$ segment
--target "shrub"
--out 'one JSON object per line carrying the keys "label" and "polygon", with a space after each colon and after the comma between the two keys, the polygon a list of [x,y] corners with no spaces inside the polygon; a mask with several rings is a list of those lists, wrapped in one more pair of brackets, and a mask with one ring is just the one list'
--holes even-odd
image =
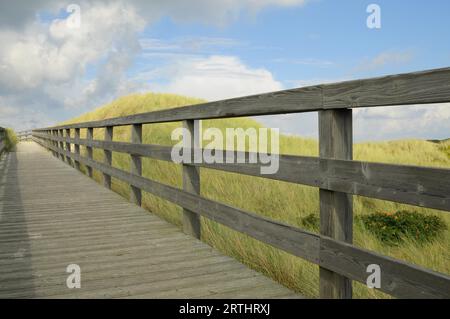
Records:
{"label": "shrub", "polygon": [[320,219],[319,218],[316,214],[310,214],[303,218],[301,218],[301,225],[307,229],[308,230],[316,232],[319,232]]}
{"label": "shrub", "polygon": [[398,211],[394,213],[374,213],[360,217],[365,227],[381,241],[390,245],[396,245],[402,242],[405,238],[409,238],[421,243],[430,242],[443,232],[447,227],[446,223],[441,217],[421,214],[414,211]]}
{"label": "shrub", "polygon": [[6,131],[6,140],[5,138],[6,151],[11,151],[17,143],[18,141],[18,139],[16,135],[12,129],[7,128]]}

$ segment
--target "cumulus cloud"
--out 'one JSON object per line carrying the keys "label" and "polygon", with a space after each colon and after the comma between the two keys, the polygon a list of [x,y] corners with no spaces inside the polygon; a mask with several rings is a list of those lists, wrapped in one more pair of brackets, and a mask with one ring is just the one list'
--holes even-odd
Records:
{"label": "cumulus cloud", "polygon": [[450,131],[450,103],[442,104],[401,106],[391,107],[369,108],[358,109],[354,110],[354,126],[355,136],[361,140],[374,140],[412,138],[411,137],[427,139],[444,139],[449,137]]}
{"label": "cumulus cloud", "polygon": [[[106,97],[112,97],[123,84],[125,73],[133,58],[140,51],[137,33],[145,28],[145,21],[138,15],[133,7],[118,2],[113,4],[96,4],[83,9],[82,22],[79,28],[71,28],[65,19],[56,19],[47,24],[35,21],[22,30],[12,30],[3,28],[0,32],[0,40],[2,47],[0,54],[0,93],[3,98],[0,102],[0,107],[5,108],[15,107],[21,109],[25,106],[29,109],[48,113],[50,118],[59,110],[63,108],[77,107],[81,111],[85,110]],[[1,123],[5,125],[24,126],[22,118],[11,123]],[[86,73],[94,65],[97,71],[89,78]]]}
{"label": "cumulus cloud", "polygon": [[[168,16],[177,21],[191,21],[208,23],[213,24],[223,24],[229,22],[245,12],[254,14],[266,7],[271,6],[277,6],[286,7],[303,5],[309,0],[197,0],[192,0],[188,1],[182,0],[154,0],[150,1],[146,0],[116,0],[107,2],[113,4],[120,3],[125,3],[135,8],[146,20],[151,22],[162,16]],[[56,13],[74,1],[62,0],[17,0],[13,1],[0,1],[0,26],[11,28],[20,28],[34,20],[40,11]],[[89,7],[106,2],[90,0],[75,1],[85,7]]]}
{"label": "cumulus cloud", "polygon": [[0,27],[4,27],[12,29],[20,29],[28,23],[34,21],[36,17],[38,10],[44,9],[48,11],[55,12],[60,8],[60,4],[65,2],[60,1],[48,0],[35,0],[31,1],[25,0],[15,0],[14,2],[10,1],[2,0],[0,3]]}
{"label": "cumulus cloud", "polygon": [[268,70],[261,68],[250,68],[236,57],[232,56],[212,56],[204,58],[196,58],[177,60],[167,66],[153,70],[147,77],[154,79],[149,83],[153,91],[169,92],[198,97],[210,100],[217,100],[259,93],[274,91],[282,89],[282,84],[274,79],[272,75]]}
{"label": "cumulus cloud", "polygon": [[[0,108],[2,112],[1,125],[22,127],[33,122],[35,127],[51,121],[55,122],[65,117],[72,116],[120,95],[147,88],[146,83],[129,81],[127,73],[136,56],[140,52],[142,44],[152,46],[158,43],[138,43],[139,33],[147,26],[164,16],[169,16],[176,21],[193,21],[219,25],[230,22],[244,12],[253,14],[268,6],[293,6],[305,4],[305,0],[217,0],[168,1],[120,0],[105,2],[86,0],[77,1],[81,7],[81,24],[79,29],[68,28],[65,10],[71,1],[61,0],[39,0],[31,1],[18,0],[9,2],[5,1],[0,2],[0,87]],[[232,73],[244,76],[242,88],[236,84],[236,78],[231,79],[230,74],[223,76],[227,87],[235,87],[230,93],[244,94],[253,91],[247,77],[261,75],[264,79],[262,89],[277,87],[269,72],[262,70],[246,70],[241,62],[228,60],[217,63]],[[204,48],[210,45],[226,45],[227,39],[216,38],[214,43],[199,39],[188,43],[192,49]],[[177,82],[172,83],[172,89],[178,89],[189,75],[178,73]],[[192,61],[183,67],[186,72],[201,67],[202,61]],[[34,112],[45,112],[46,116],[36,116],[40,121],[28,121],[24,119],[25,115],[29,116]],[[210,70],[203,70],[215,84],[220,78],[219,73],[213,76]],[[12,116],[11,108],[20,109],[20,117]],[[191,78],[201,83],[198,73]],[[61,17],[51,21],[50,16]],[[209,64],[214,63],[215,57]],[[5,117],[7,110],[9,115]]]}
{"label": "cumulus cloud", "polygon": [[156,18],[160,15],[167,15],[171,17],[176,21],[181,22],[190,22],[192,21],[218,25],[223,25],[237,18],[243,13],[255,14],[264,8],[270,6],[276,6],[287,7],[304,5],[308,0],[217,0],[213,1],[209,0],[193,0],[189,1],[181,0],[156,0],[152,1],[140,0],[132,0],[130,1],[144,13],[146,17],[152,19]]}

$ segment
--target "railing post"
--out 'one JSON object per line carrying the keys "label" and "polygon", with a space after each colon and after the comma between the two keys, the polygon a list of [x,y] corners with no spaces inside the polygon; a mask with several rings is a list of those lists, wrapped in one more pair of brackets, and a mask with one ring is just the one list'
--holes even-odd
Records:
{"label": "railing post", "polygon": [[[113,127],[111,126],[107,126],[109,127],[105,127],[105,133],[104,140],[107,141],[112,141],[113,139]],[[104,150],[104,163],[110,166],[112,165],[112,152],[108,150]],[[104,186],[109,189],[111,189],[111,176],[107,174],[103,173],[104,182]]]}
{"label": "railing post", "polygon": [[[59,144],[55,139],[53,142],[54,147],[58,150],[59,146]],[[58,130],[53,130],[53,134],[56,139],[58,136]],[[56,152],[55,155],[59,160],[60,156],[59,152]]]}
{"label": "railing post", "polygon": [[[62,153],[64,150],[64,143],[65,142],[61,141],[59,143],[59,148]],[[61,138],[63,138],[64,134],[64,130],[63,129],[59,129],[61,130],[58,130],[59,136]],[[62,161],[64,162],[65,161],[65,157],[61,152],[61,156],[60,156]]]}
{"label": "railing post", "polygon": [[[54,131],[55,130],[49,130],[48,133],[50,135],[48,139],[47,138],[46,142],[53,146],[55,145],[55,143],[51,138],[55,136]],[[57,154],[53,149],[52,151],[52,153],[56,158]]]}
{"label": "railing post", "polygon": [[[135,175],[142,176],[142,164],[140,156],[131,154],[130,172]],[[131,128],[131,143],[142,144],[142,124],[133,124]],[[142,196],[141,189],[134,186],[130,185],[131,190],[130,193],[130,202],[135,204],[141,207]]]}
{"label": "railing post", "polygon": [[[80,128],[75,128],[74,138],[75,140],[74,148],[75,154],[80,155],[80,147],[79,143],[80,135]],[[80,162],[75,160],[75,168],[79,170],[80,170]]]}
{"label": "railing post", "polygon": [[[89,159],[93,159],[93,151],[92,147],[87,146],[86,148],[87,152],[87,158]],[[91,127],[89,128],[87,128],[87,140],[93,140],[93,128]],[[93,177],[93,172],[92,167],[86,165],[88,174],[89,177]]]}
{"label": "railing post", "polygon": [[[71,152],[71,143],[67,141],[66,142],[66,150],[69,152]],[[66,156],[67,163],[71,166],[72,166],[72,161],[70,157],[68,156]],[[70,138],[70,129],[66,129],[66,138]]]}
{"label": "railing post", "polygon": [[[183,164],[182,168],[183,180],[183,189],[188,192],[198,195],[200,195],[200,182],[199,169],[196,167]],[[200,216],[194,212],[183,208],[183,232],[200,240],[201,234],[201,229]],[[189,136],[185,136],[183,140],[187,143],[185,147],[197,148],[200,147],[199,142],[199,132],[195,132],[196,127],[198,129],[200,125],[195,126],[195,120],[184,120],[183,123],[183,127],[190,133]],[[188,137],[190,138],[190,144],[188,141]]]}
{"label": "railing post", "polygon": [[[351,160],[352,158],[353,139],[352,134],[352,109],[343,109],[341,110],[327,110],[319,112],[319,140],[320,158],[325,158]],[[320,234],[348,243],[352,243],[353,238],[353,223],[352,196],[348,194],[344,193],[320,189]],[[320,267],[320,298],[343,298],[347,299],[352,298],[352,283],[350,279],[324,268]],[[321,169],[325,176],[327,168],[321,164]]]}

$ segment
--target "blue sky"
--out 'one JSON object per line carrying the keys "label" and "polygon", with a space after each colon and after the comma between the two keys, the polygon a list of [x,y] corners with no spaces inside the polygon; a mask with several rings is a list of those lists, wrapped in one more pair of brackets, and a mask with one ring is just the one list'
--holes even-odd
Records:
{"label": "blue sky", "polygon": [[[238,56],[247,66],[267,68],[273,73],[275,78],[290,86],[300,80],[366,77],[448,66],[450,61],[450,41],[444,40],[449,38],[450,22],[447,15],[450,11],[450,2],[441,0],[427,1],[408,1],[404,0],[388,1],[336,1],[318,0],[300,7],[286,8],[265,8],[255,16],[244,14],[227,26],[213,26],[202,23],[177,23],[166,17],[146,29],[141,36],[170,40],[193,37],[226,38],[236,41],[234,46],[211,48],[207,53]],[[403,53],[412,55],[407,61],[387,63],[377,68],[366,69],[361,66],[383,52]],[[382,28],[377,30],[367,28],[366,21],[368,14],[365,9],[372,3],[380,4],[382,12]]]}
{"label": "blue sky", "polygon": [[[367,1],[306,0],[218,1],[193,0],[188,7],[184,1],[138,1],[100,3],[86,0],[79,3],[81,10],[81,28],[76,35],[62,25],[69,16],[65,11],[66,1],[41,0],[36,2],[33,16],[21,16],[10,23],[6,17],[0,23],[0,40],[6,39],[6,44],[0,57],[0,63],[10,72],[0,80],[8,84],[6,89],[0,90],[0,115],[17,125],[49,125],[90,110],[121,95],[136,92],[157,91],[183,94],[213,100],[308,85],[422,70],[450,66],[449,18],[450,2],[442,0],[420,1],[393,0]],[[414,106],[407,109],[398,107],[375,110],[364,109],[355,112],[355,136],[357,141],[405,138],[446,138],[450,136],[449,105]],[[260,119],[265,125],[282,128],[282,132],[313,137],[317,135],[317,114],[264,117]],[[365,23],[369,14],[365,9],[373,2],[381,7],[381,29],[369,29]],[[31,47],[40,53],[25,62],[31,66],[25,71],[17,66],[17,59],[10,56]],[[27,102],[27,97],[33,106],[28,119],[19,118],[24,112],[13,112]],[[39,44],[27,39],[44,33],[44,38]],[[1,3],[5,16],[14,4]],[[54,70],[41,75],[47,62]],[[61,74],[61,69],[72,75],[68,78]],[[14,12],[21,14],[20,5]],[[131,13],[124,16],[124,8]],[[49,59],[42,61],[42,57],[48,55]]]}

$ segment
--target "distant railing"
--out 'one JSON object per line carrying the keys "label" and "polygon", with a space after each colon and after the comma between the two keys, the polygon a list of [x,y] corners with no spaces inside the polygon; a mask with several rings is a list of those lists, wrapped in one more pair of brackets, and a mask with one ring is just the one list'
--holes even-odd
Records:
{"label": "distant railing", "polygon": [[6,139],[6,129],[1,127],[0,128],[0,155],[2,154],[5,149],[6,145],[5,141]]}
{"label": "distant railing", "polygon": [[[185,232],[200,239],[200,216],[208,218],[320,266],[320,298],[352,298],[351,279],[365,284],[368,276],[367,267],[373,263],[381,267],[381,291],[402,298],[450,298],[450,276],[392,258],[352,245],[353,229],[352,194],[446,211],[450,211],[450,169],[361,162],[352,160],[352,108],[450,102],[450,68],[429,71],[301,88],[128,116],[89,122],[58,126],[34,130],[33,138],[60,158],[79,169],[80,163],[86,166],[91,177],[93,169],[103,172],[105,186],[111,189],[111,176],[130,184],[131,190],[131,202],[141,205],[141,189],[183,207],[183,227]],[[195,120],[262,115],[319,111],[319,157],[290,156],[280,155],[280,170],[272,175],[261,175],[258,164],[225,164],[183,163],[183,190],[142,177],[141,157],[147,157],[171,162],[171,147],[142,144],[142,124],[181,121],[192,134]],[[200,167],[312,186],[320,188],[320,234],[313,233],[214,201],[200,196]],[[130,173],[111,166],[111,155],[113,151],[130,154],[132,160]],[[131,125],[131,143],[113,141],[113,127]],[[103,149],[105,156],[104,164],[93,159],[93,148]],[[94,128],[105,128],[105,140],[93,140]],[[80,156],[80,145],[85,145],[88,157]],[[80,139],[80,129],[87,129],[87,139]],[[70,136],[74,129],[74,139]]]}
{"label": "distant railing", "polygon": [[19,141],[30,140],[32,139],[32,130],[27,130],[25,131],[21,131],[16,133],[17,138],[18,136]]}

